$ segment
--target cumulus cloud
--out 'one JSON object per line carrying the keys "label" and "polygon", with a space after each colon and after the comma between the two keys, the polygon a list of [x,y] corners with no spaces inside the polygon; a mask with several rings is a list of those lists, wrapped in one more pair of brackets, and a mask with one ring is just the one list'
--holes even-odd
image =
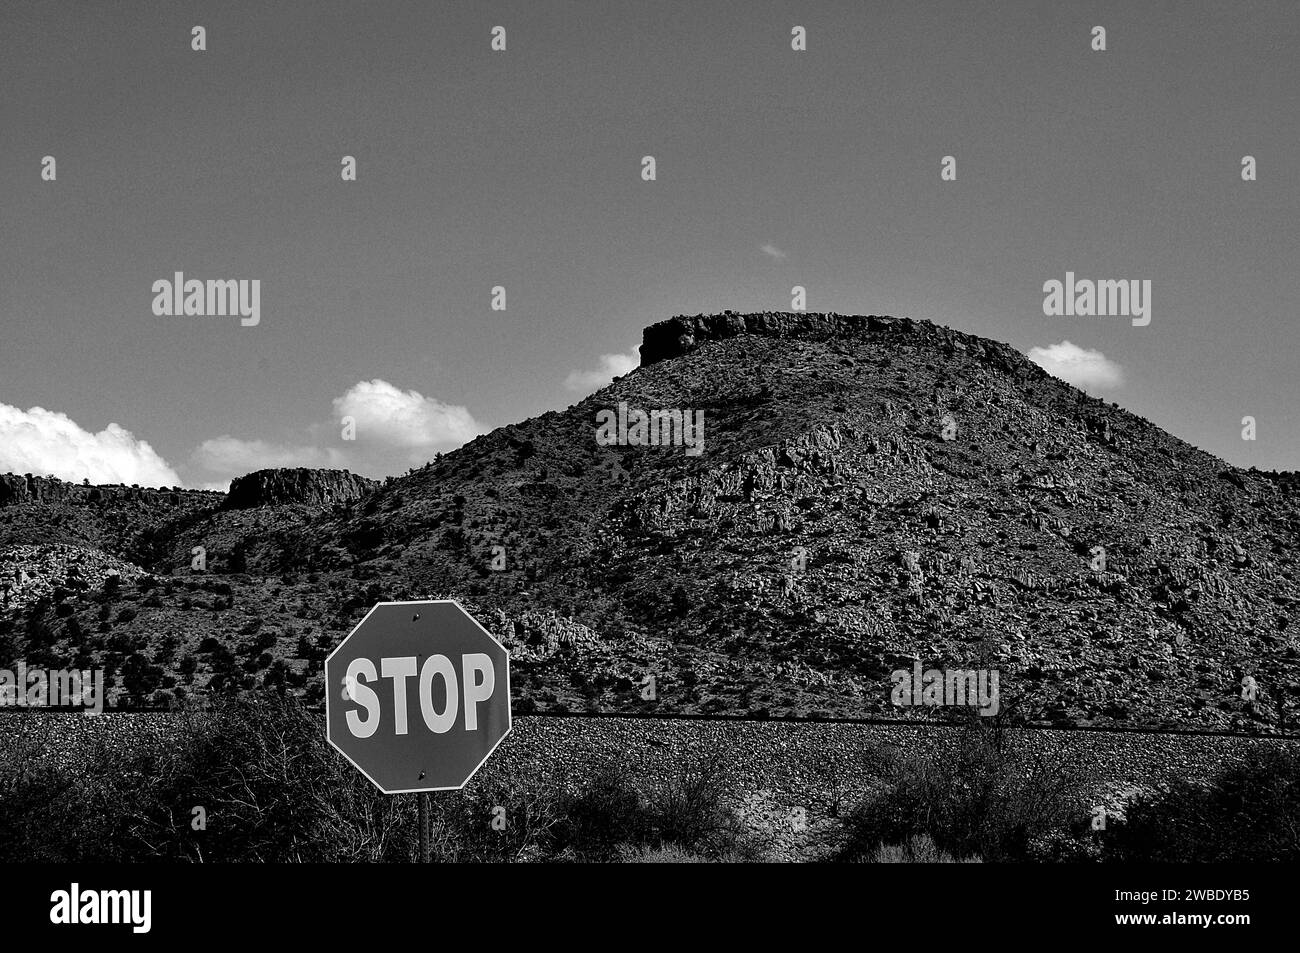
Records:
{"label": "cumulus cloud", "polygon": [[410,451],[412,459],[419,459],[429,451],[455,448],[481,434],[483,430],[465,407],[447,404],[413,390],[404,391],[381,379],[359,382],[333,401],[336,418],[350,417],[354,422],[357,443],[382,444]]}
{"label": "cumulus cloud", "polygon": [[192,460],[197,466],[215,473],[241,475],[261,469],[298,467],[323,468],[343,467],[343,454],[336,449],[276,444],[261,440],[247,440],[225,435],[204,441],[193,453]]}
{"label": "cumulus cloud", "polygon": [[1100,351],[1082,348],[1066,340],[1046,347],[1033,347],[1028,353],[1028,357],[1049,373],[1082,389],[1108,389],[1123,386],[1123,372],[1121,366],[1109,359]]}
{"label": "cumulus cloud", "polygon": [[629,373],[639,365],[639,357],[635,349],[629,354],[604,354],[599,357],[599,367],[595,369],[571,371],[564,381],[565,388],[571,391],[586,392],[598,389],[610,383],[614,378]]}
{"label": "cumulus cloud", "polygon": [[760,246],[762,252],[772,258],[778,260],[782,260],[788,257],[784,251],[769,243]]}
{"label": "cumulus cloud", "polygon": [[203,441],[193,452],[189,462],[204,475],[195,483],[206,488],[226,489],[230,479],[261,469],[298,467],[341,469],[372,475],[400,472],[410,464],[426,462],[436,451],[456,448],[484,431],[465,407],[447,404],[413,390],[404,391],[381,378],[357,383],[332,401],[334,419],[309,425],[299,441],[278,442],[225,435]]}
{"label": "cumulus cloud", "polygon": [[144,486],[172,486],[181,484],[179,476],[150,445],[116,423],[112,423],[97,433],[91,433],[62,413],[34,407],[27,411],[0,402],[0,472],[29,473],[80,482],[138,484]]}

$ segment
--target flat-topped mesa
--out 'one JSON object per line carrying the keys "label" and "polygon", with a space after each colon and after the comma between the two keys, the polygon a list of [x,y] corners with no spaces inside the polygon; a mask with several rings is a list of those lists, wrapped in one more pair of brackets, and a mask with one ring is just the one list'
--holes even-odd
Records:
{"label": "flat-topped mesa", "polygon": [[1009,369],[1034,365],[1010,346],[947,328],[928,321],[902,317],[829,313],[781,312],[742,313],[728,311],[718,314],[674,317],[644,328],[640,353],[641,367],[686,354],[707,343],[744,335],[811,341],[839,340],[910,340],[950,351],[962,351],[993,365]]}
{"label": "flat-topped mesa", "polygon": [[72,483],[55,477],[24,474],[0,473],[0,506],[32,504],[90,504],[120,501],[133,501],[151,504],[179,505],[183,502],[201,504],[215,502],[220,495],[211,491],[181,489],[180,487],[164,488],[129,486],[119,484],[91,485]]}
{"label": "flat-topped mesa", "polygon": [[238,509],[262,506],[298,503],[324,505],[349,502],[359,499],[378,485],[377,481],[356,475],[347,470],[331,469],[286,468],[260,470],[232,480],[229,492],[222,504],[223,509]]}

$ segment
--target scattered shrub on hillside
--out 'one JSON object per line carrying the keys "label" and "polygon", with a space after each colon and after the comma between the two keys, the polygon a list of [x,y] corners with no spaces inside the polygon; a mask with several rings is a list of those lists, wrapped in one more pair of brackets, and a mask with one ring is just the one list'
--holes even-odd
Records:
{"label": "scattered shrub on hillside", "polygon": [[269,667],[262,679],[262,686],[283,693],[287,683],[288,668],[284,660],[275,660]]}
{"label": "scattered shrub on hillside", "polygon": [[153,660],[156,664],[164,666],[171,664],[175,658],[176,651],[180,644],[180,639],[174,634],[166,634],[154,650]]}
{"label": "scattered shrub on hillside", "polygon": [[128,702],[132,704],[146,704],[148,696],[159,688],[164,672],[160,666],[151,664],[145,656],[138,652],[133,652],[125,661],[122,667],[123,686],[129,697]]}

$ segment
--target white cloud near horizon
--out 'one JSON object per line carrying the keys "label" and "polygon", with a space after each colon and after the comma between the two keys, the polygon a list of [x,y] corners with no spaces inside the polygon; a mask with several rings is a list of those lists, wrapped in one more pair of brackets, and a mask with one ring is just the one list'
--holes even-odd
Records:
{"label": "white cloud near horizon", "polygon": [[770,243],[766,243],[759,247],[763,253],[776,260],[783,260],[788,257],[787,253],[780,249]]}
{"label": "white cloud near horizon", "polygon": [[614,378],[629,373],[639,365],[639,352],[634,348],[632,352],[625,354],[604,354],[599,356],[599,366],[595,369],[570,371],[564,382],[564,387],[570,391],[581,392],[594,391],[611,383]]}
{"label": "white cloud near horizon", "polygon": [[386,381],[378,378],[359,382],[333,401],[336,419],[351,417],[355,421],[357,442],[386,445],[411,451],[413,459],[426,456],[428,452],[458,447],[484,432],[465,407],[447,404],[413,390],[403,391]]}
{"label": "white cloud near horizon", "polygon": [[180,485],[182,481],[175,471],[150,445],[116,423],[110,423],[101,431],[93,434],[64,414],[36,406],[26,411],[0,402],[0,472],[49,476],[74,482],[137,484],[151,487]]}
{"label": "white cloud near horizon", "polygon": [[1117,388],[1124,384],[1123,368],[1097,350],[1082,348],[1066,340],[1058,344],[1031,348],[1027,356],[1049,373],[1084,390],[1099,390]]}
{"label": "white cloud near horizon", "polygon": [[[199,481],[204,488],[226,488],[230,479],[261,469],[298,467],[340,469],[369,474],[394,473],[413,463],[423,463],[439,451],[454,449],[484,432],[466,407],[447,404],[413,390],[404,391],[383,379],[358,382],[332,401],[335,420],[307,428],[313,443],[281,443],[226,435],[202,442],[190,458],[194,466],[220,479]],[[354,440],[343,441],[344,418],[351,418]]]}

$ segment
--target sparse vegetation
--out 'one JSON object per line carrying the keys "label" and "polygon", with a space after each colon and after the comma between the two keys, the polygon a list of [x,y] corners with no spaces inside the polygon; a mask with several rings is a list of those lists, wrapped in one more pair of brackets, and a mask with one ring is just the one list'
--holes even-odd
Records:
{"label": "sparse vegetation", "polygon": [[[170,730],[144,744],[114,745],[106,734],[74,763],[18,756],[0,762],[0,858],[36,861],[407,861],[416,855],[414,798],[383,796],[323,741],[318,714],[264,690],[260,701],[219,701],[207,709],[186,708],[183,689],[152,693],[153,704],[175,707]],[[1300,858],[1297,830],[1300,759],[1292,754],[1225,771],[1210,783],[1169,785],[1128,803],[1125,815],[1098,834],[1066,786],[985,735],[972,732],[954,759],[934,765],[868,764],[884,782],[878,793],[835,822],[845,836],[837,859],[873,863],[969,863],[983,860],[1222,861],[1285,861]],[[432,847],[436,860],[464,862],[609,861],[646,863],[747,862],[770,857],[761,834],[744,826],[727,798],[735,789],[724,761],[713,754],[652,782],[621,758],[599,763],[560,787],[508,772],[491,772],[462,790],[433,797]],[[202,806],[204,823],[196,827],[196,808]]]}
{"label": "sparse vegetation", "polygon": [[1300,751],[1274,752],[1256,762],[1226,769],[1209,782],[1179,780],[1138,795],[1124,807],[1124,817],[1109,824],[1102,842],[1101,860],[1118,862],[1149,861],[1177,863],[1246,862],[1294,862],[1300,859]]}
{"label": "sparse vegetation", "polygon": [[[292,700],[263,696],[260,700],[219,702],[209,709],[180,709],[178,728],[162,743],[138,749],[97,745],[86,762],[74,765],[29,767],[17,758],[0,765],[0,856],[16,861],[138,861],[152,859],[200,861],[276,861],[409,860],[415,854],[413,798],[383,796],[322,740],[318,716]],[[721,799],[724,793],[717,770],[685,769],[662,789],[643,794],[626,768],[611,763],[571,791],[543,789],[520,780],[489,782],[433,799],[432,846],[437,859],[447,861],[607,860],[684,852],[708,858],[743,857],[743,838]],[[195,807],[203,807],[204,828],[194,828]]]}
{"label": "sparse vegetation", "polygon": [[1021,861],[1041,858],[1041,845],[1055,834],[1074,830],[1085,813],[1087,779],[1075,771],[1008,743],[1003,726],[975,717],[950,756],[918,759],[882,753],[878,792],[854,807],[847,820],[849,835],[840,857],[847,860],[876,858],[882,848],[910,849],[916,837],[928,838],[940,851],[959,857],[977,857],[990,861]]}

